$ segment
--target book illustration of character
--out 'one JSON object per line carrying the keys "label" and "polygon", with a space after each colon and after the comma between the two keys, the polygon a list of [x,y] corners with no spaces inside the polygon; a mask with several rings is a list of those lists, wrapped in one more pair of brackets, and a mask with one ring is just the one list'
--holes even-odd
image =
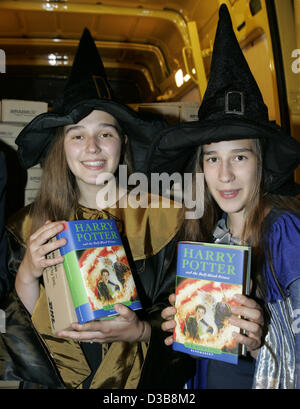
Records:
{"label": "book illustration of character", "polygon": [[198,304],[195,309],[195,313],[194,315],[190,315],[187,319],[185,325],[183,329],[183,332],[186,336],[186,334],[194,339],[198,339],[199,340],[203,334],[208,333],[213,333],[213,329],[204,319],[204,317],[206,313],[206,309],[204,305]]}
{"label": "book illustration of character", "polygon": [[221,301],[216,303],[215,308],[215,322],[219,332],[223,327],[224,327],[226,319],[230,317],[232,314],[229,304],[225,301],[227,301],[225,296],[224,296]]}
{"label": "book illustration of character", "polygon": [[[188,278],[178,280],[176,296],[176,304],[177,312],[175,318],[176,324],[174,341],[184,344],[190,342],[207,347],[229,352],[235,352],[237,344],[231,333],[237,329],[227,320],[230,310],[230,306],[235,303],[233,297],[240,289],[239,285],[215,282],[207,280],[201,280]],[[200,305],[205,308],[198,308],[198,320],[202,320],[200,330],[198,327],[196,317],[196,306]],[[202,318],[199,317],[202,313]]]}
{"label": "book illustration of character", "polygon": [[[101,309],[111,304],[130,301],[138,298],[136,288],[130,268],[126,263],[128,263],[123,246],[106,246],[106,247],[87,249],[78,254],[80,267],[90,304],[93,310]],[[107,273],[102,274],[103,269],[107,271],[109,276],[108,281],[106,278]],[[118,265],[117,269],[113,266]]]}
{"label": "book illustration of character", "polygon": [[[224,327],[227,318],[229,318],[232,314],[230,306],[227,301],[227,299],[223,289],[221,285],[218,286],[220,293],[216,300],[210,293],[205,293],[207,294],[203,295],[204,301],[204,305],[209,305],[213,312],[213,317],[215,324],[217,333],[218,332]],[[222,299],[220,299],[221,294],[222,295]]]}
{"label": "book illustration of character", "polygon": [[118,259],[117,261],[113,263],[113,268],[116,274],[118,280],[124,287],[125,281],[125,274],[129,271],[130,271],[129,267]]}
{"label": "book illustration of character", "polygon": [[110,275],[108,269],[102,269],[100,273],[101,273],[101,278],[97,285],[98,295],[99,299],[105,301],[113,301],[115,291],[119,291],[120,289],[119,285],[114,283],[109,279]]}

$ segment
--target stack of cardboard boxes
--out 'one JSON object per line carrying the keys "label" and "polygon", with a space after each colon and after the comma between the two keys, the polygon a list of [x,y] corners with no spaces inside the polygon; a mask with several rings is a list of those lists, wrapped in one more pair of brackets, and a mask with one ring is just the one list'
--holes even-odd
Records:
{"label": "stack of cardboard boxes", "polygon": [[[39,114],[47,112],[48,108],[48,104],[44,102],[22,100],[4,99],[1,101],[0,128],[0,139],[1,141],[15,150],[17,150],[17,145],[14,143],[17,137],[26,124]],[[24,204],[26,205],[32,202],[35,198],[40,187],[42,172],[40,165],[37,165],[27,170],[27,183],[25,187],[25,195]]]}

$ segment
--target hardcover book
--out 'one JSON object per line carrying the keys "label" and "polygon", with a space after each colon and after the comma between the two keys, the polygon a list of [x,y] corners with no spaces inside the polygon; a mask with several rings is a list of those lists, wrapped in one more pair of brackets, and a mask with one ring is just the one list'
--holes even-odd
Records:
{"label": "hardcover book", "polygon": [[242,350],[241,346],[236,342],[232,335],[233,331],[239,332],[239,328],[232,325],[228,320],[231,314],[231,305],[238,305],[234,298],[234,294],[248,294],[250,283],[251,247],[243,246],[189,242],[178,242],[176,284],[176,299],[175,306],[177,310],[175,317],[176,325],[174,333],[173,349],[179,351],[200,357],[210,358],[234,364],[238,364],[238,357]]}
{"label": "hardcover book", "polygon": [[79,323],[84,323],[92,320],[110,317],[118,314],[114,308],[114,303],[121,303],[134,310],[140,309],[141,307],[133,277],[129,264],[117,227],[115,220],[110,219],[102,220],[83,220],[64,222],[65,227],[63,231],[57,235],[57,239],[65,237],[67,241],[66,245],[60,248],[60,252],[64,259],[63,264],[77,316]]}

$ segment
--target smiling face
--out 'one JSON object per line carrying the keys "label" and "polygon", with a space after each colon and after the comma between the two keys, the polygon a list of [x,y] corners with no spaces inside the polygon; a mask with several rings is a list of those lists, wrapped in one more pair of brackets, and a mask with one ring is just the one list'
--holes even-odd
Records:
{"label": "smiling face", "polygon": [[239,140],[225,141],[203,145],[203,169],[205,178],[209,191],[221,209],[229,215],[243,215],[246,206],[251,199],[252,195],[257,183],[258,167],[258,162],[256,153],[254,140],[247,139]]}
{"label": "smiling face", "polygon": [[106,172],[114,174],[118,167],[120,159],[122,147],[122,143],[119,134],[119,128],[115,119],[109,114],[102,111],[94,110],[88,115],[76,124],[70,125],[64,127],[64,146],[67,163],[71,171],[75,176],[80,192],[92,185],[96,185],[96,181],[99,174]]}

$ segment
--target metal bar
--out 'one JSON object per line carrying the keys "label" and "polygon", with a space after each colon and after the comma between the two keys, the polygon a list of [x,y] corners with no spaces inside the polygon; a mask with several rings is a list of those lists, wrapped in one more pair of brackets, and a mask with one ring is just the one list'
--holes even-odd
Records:
{"label": "metal bar", "polygon": [[[197,77],[197,82],[201,99],[203,98],[207,85],[207,81],[205,69],[203,60],[201,47],[198,34],[197,25],[195,21],[191,21],[187,23],[189,33],[191,45],[191,49],[195,66]],[[189,68],[186,66],[187,72],[190,72]],[[188,74],[193,78],[192,73]]]}
{"label": "metal bar", "polygon": [[[102,49],[116,49],[133,50],[152,53],[154,54],[158,62],[164,77],[169,76],[169,70],[166,64],[164,56],[159,48],[155,46],[150,44],[136,43],[109,41],[102,41],[96,40],[95,43],[97,48]],[[37,47],[55,47],[56,49],[68,47],[73,47],[74,49],[78,46],[79,40],[65,39],[56,39],[34,38],[0,38],[0,44],[2,48],[6,46],[26,47],[30,46]]]}
{"label": "metal bar", "polygon": [[145,18],[155,18],[165,20],[175,25],[181,36],[185,46],[189,46],[190,44],[187,26],[186,22],[180,13],[170,10],[154,10],[142,8],[132,7],[108,6],[100,4],[99,5],[83,4],[77,4],[48,2],[18,1],[4,0],[0,2],[0,10],[23,11],[66,13],[81,13],[96,15],[108,15],[125,16]]}

